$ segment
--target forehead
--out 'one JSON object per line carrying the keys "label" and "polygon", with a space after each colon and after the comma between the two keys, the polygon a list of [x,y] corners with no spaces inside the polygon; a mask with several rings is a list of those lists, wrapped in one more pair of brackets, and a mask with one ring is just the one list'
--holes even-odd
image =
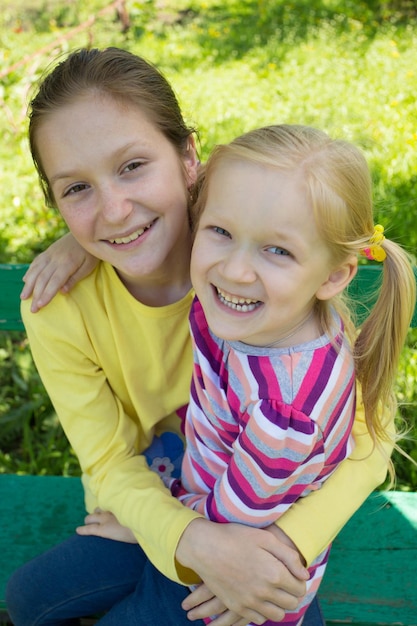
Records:
{"label": "forehead", "polygon": [[133,146],[140,152],[144,150],[170,155],[174,148],[165,136],[139,107],[128,102],[122,103],[112,97],[91,93],[69,103],[45,116],[37,130],[37,148],[44,167],[52,165],[57,166],[60,159],[92,163],[94,159],[115,153],[129,146]]}
{"label": "forehead", "polygon": [[306,210],[311,211],[311,204],[307,187],[302,171],[298,168],[293,170],[281,169],[272,165],[246,160],[234,158],[222,158],[209,173],[207,181],[207,207],[213,207],[230,202],[232,207],[235,202],[242,207],[255,207],[259,209],[289,207],[295,205],[305,207]]}
{"label": "forehead", "polygon": [[145,108],[126,99],[116,98],[109,94],[96,91],[88,91],[77,96],[70,100],[59,105],[45,113],[39,122],[40,126],[56,121],[61,124],[79,124],[84,121],[88,124],[106,124],[109,120],[115,125],[115,129],[125,116],[151,126],[156,126],[150,115]]}
{"label": "forehead", "polygon": [[208,180],[208,193],[201,219],[200,226],[214,221],[236,235],[239,233],[247,238],[274,240],[277,236],[281,242],[301,239],[306,243],[317,245],[320,239],[308,190],[301,170],[284,170],[268,165],[247,161],[224,159],[212,172]]}

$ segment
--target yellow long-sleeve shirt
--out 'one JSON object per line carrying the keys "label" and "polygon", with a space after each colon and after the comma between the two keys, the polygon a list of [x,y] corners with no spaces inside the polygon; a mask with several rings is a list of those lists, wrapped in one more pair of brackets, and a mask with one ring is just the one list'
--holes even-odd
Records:
{"label": "yellow long-sleeve shirt", "polygon": [[[188,315],[192,299],[191,292],[179,302],[163,307],[148,307],[134,299],[108,264],[100,263],[94,272],[65,296],[58,294],[49,305],[36,314],[30,313],[30,301],[22,302],[22,313],[36,365],[66,434],[81,464],[87,511],[92,511],[96,507],[113,512],[121,523],[132,529],[138,541],[157,568],[173,580],[190,581],[184,570],[178,569],[175,554],[178,542],[187,525],[199,515],[178,502],[162,484],[159,477],[149,470],[145,459],[141,454],[150,444],[154,435],[168,430],[180,433],[180,420],[176,411],[188,403],[192,364],[191,344],[188,327]],[[377,451],[364,461],[346,461],[326,483],[323,489],[302,500],[280,519],[279,524],[292,539],[309,562],[321,552],[374,487],[382,481],[386,473],[386,462]],[[357,438],[356,458],[365,457],[371,448],[369,435]],[[362,426],[358,420],[356,430]]]}

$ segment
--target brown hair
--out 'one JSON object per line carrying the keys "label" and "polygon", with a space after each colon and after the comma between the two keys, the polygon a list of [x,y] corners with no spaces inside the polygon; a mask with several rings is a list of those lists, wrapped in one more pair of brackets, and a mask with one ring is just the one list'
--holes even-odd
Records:
{"label": "brown hair", "polygon": [[49,114],[91,92],[103,93],[117,100],[137,106],[147,116],[172,144],[180,156],[184,155],[187,149],[190,135],[195,132],[194,128],[188,127],[185,122],[175,93],[166,79],[157,68],[142,58],[122,49],[111,47],[104,49],[83,49],[73,52],[41,80],[37,93],[29,104],[29,136],[30,148],[47,204],[53,206],[55,201],[43,167],[39,147],[37,143],[37,130],[42,122]]}

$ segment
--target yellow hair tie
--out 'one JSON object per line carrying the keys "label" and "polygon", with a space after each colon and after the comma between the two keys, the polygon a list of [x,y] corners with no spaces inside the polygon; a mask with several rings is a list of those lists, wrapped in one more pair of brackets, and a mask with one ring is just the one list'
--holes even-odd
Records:
{"label": "yellow hair tie", "polygon": [[360,252],[369,259],[381,262],[386,259],[386,253],[381,244],[385,240],[385,236],[383,235],[384,229],[383,225],[378,224],[374,226],[374,231],[373,235],[369,238],[369,245]]}

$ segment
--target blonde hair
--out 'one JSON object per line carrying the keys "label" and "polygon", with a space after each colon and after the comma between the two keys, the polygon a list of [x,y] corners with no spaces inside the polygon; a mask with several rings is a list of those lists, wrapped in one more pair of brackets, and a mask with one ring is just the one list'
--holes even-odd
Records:
{"label": "blonde hair", "polygon": [[[366,160],[358,148],[345,141],[332,139],[322,131],[301,125],[278,125],[261,128],[242,135],[229,144],[216,147],[199,177],[196,190],[198,196],[193,210],[192,221],[195,228],[204,209],[211,174],[225,161],[247,161],[291,172],[296,170],[302,172],[320,235],[328,247],[336,267],[353,254],[358,254],[368,247],[374,230],[371,176]],[[416,285],[411,258],[399,245],[385,238],[381,245],[387,256],[383,264],[383,278],[376,302],[365,321],[357,329],[354,321],[353,308],[345,293],[329,301],[317,301],[316,307],[323,330],[328,331],[331,325],[331,306],[335,307],[341,316],[353,347],[356,376],[361,385],[367,427],[375,443],[393,440],[394,434],[388,434],[387,427],[397,410],[394,388],[400,354],[404,344],[416,302]]]}

